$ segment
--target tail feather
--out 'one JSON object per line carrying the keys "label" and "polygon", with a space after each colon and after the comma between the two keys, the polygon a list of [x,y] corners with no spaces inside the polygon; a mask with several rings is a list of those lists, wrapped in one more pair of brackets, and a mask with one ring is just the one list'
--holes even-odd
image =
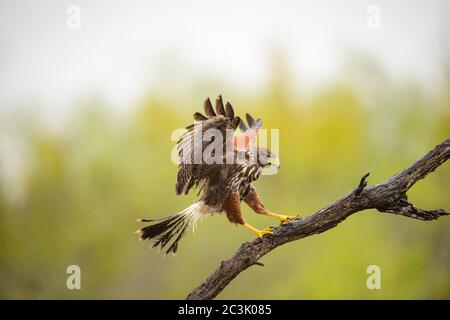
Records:
{"label": "tail feather", "polygon": [[141,239],[154,241],[152,247],[159,247],[163,250],[171,241],[170,245],[166,251],[166,254],[171,253],[175,254],[178,248],[178,244],[181,239],[186,233],[187,229],[192,226],[195,227],[196,223],[201,217],[204,212],[202,212],[202,203],[197,202],[179,213],[162,219],[148,220],[140,220],[146,222],[151,222],[152,224],[138,230]]}

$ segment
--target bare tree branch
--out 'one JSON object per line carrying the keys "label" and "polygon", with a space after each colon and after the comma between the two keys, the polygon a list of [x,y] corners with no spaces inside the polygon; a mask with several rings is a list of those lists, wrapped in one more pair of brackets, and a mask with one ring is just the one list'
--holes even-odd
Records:
{"label": "bare tree branch", "polygon": [[376,209],[381,212],[389,213],[426,221],[433,220],[448,214],[444,209],[426,210],[417,208],[407,200],[406,192],[418,181],[433,171],[450,157],[450,137],[409,167],[386,181],[376,185],[368,186],[366,180],[368,173],[363,176],[355,189],[335,202],[304,218],[293,220],[273,229],[274,234],[242,244],[235,254],[228,260],[222,261],[219,267],[198,287],[188,295],[187,299],[196,300],[213,299],[238,275],[252,265],[261,265],[258,260],[272,250],[285,243],[323,232],[334,227],[349,216],[357,212],[367,209]]}

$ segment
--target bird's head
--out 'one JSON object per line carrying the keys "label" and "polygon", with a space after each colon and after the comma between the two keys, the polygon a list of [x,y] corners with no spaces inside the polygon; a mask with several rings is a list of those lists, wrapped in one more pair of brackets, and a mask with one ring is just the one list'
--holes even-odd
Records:
{"label": "bird's head", "polygon": [[274,154],[273,154],[271,150],[267,148],[258,146],[257,151],[257,163],[263,168],[270,167],[274,167],[278,170],[280,167],[280,162],[278,157]]}
{"label": "bird's head", "polygon": [[251,115],[247,113],[246,118],[248,125],[245,123],[243,119],[239,119],[239,125],[240,129],[243,133],[242,135],[233,137],[233,145],[235,149],[239,152],[244,152],[246,160],[255,161],[255,151],[256,153],[256,163],[262,168],[266,169],[273,168],[272,172],[275,174],[280,167],[280,162],[277,156],[273,154],[271,150],[265,147],[255,145],[255,140],[262,125],[262,119],[254,119]]}

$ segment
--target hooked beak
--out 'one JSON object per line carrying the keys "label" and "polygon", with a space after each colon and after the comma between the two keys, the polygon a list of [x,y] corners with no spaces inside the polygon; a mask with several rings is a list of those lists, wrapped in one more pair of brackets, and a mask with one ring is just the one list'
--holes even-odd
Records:
{"label": "hooked beak", "polygon": [[268,160],[268,165],[275,167],[277,169],[281,168],[280,167],[280,162],[278,158],[279,157],[270,157]]}

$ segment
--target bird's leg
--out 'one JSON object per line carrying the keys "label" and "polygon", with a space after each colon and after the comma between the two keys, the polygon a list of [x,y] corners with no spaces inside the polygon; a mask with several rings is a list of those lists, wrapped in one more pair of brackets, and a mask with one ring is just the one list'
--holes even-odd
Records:
{"label": "bird's leg", "polygon": [[255,188],[251,185],[249,190],[248,193],[244,199],[245,202],[257,213],[266,215],[271,216],[278,219],[283,223],[298,218],[298,216],[289,216],[273,213],[266,209],[261,200]]}
{"label": "bird's leg", "polygon": [[288,221],[293,220],[298,218],[298,216],[290,216],[282,215],[271,212],[267,210],[265,213],[266,214],[272,217],[279,219],[282,222],[280,223],[284,223]]}
{"label": "bird's leg", "polygon": [[251,231],[257,234],[258,237],[261,237],[267,234],[273,234],[272,229],[268,228],[261,230],[257,229],[246,222],[241,213],[240,206],[240,197],[238,192],[231,192],[227,199],[223,204],[223,208],[230,222],[242,225]]}
{"label": "bird's leg", "polygon": [[266,228],[262,230],[257,229],[249,224],[247,223],[245,223],[242,225],[251,231],[257,234],[258,237],[261,237],[267,234],[273,234],[273,232],[271,228]]}

